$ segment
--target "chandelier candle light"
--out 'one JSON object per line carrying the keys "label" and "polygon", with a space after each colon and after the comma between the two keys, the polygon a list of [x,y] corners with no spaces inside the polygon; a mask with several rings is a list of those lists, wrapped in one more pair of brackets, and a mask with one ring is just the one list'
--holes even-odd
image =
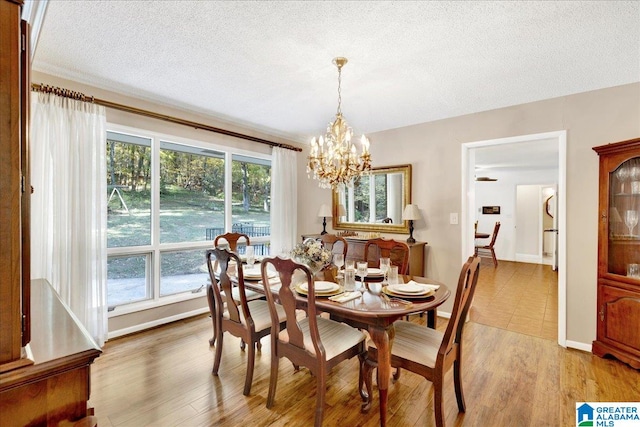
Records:
{"label": "chandelier candle light", "polygon": [[363,134],[361,138],[362,152],[358,157],[356,146],[352,142],[353,130],[348,125],[341,112],[341,69],[349,61],[341,56],[332,60],[338,69],[338,104],[337,111],[334,121],[329,123],[325,136],[312,139],[310,154],[308,159],[307,172],[310,178],[312,172],[313,177],[319,181],[319,187],[335,189],[339,185],[353,186],[353,179],[371,171],[371,157],[369,151],[369,140]]}

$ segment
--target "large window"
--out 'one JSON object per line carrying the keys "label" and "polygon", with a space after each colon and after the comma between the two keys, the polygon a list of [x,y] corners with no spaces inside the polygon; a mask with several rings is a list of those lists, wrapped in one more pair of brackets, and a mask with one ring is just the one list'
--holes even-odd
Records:
{"label": "large window", "polygon": [[269,156],[233,151],[229,148],[209,146],[197,141],[188,141],[140,132],[108,131],[107,136],[107,180],[109,191],[108,216],[108,303],[110,308],[128,304],[133,309],[177,299],[203,295],[208,276],[205,261],[205,251],[217,235],[230,230],[249,234],[258,254],[267,254],[270,235],[270,182],[271,162]]}
{"label": "large window", "polygon": [[151,139],[116,133],[107,132],[107,187],[109,195],[108,202],[108,247],[121,247],[147,245],[151,244]]}

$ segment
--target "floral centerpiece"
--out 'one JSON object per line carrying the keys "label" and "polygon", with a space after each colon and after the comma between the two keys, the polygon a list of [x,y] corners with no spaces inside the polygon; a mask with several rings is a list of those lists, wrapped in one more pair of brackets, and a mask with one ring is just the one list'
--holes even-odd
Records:
{"label": "floral centerpiece", "polygon": [[298,262],[307,265],[314,274],[318,272],[331,261],[332,255],[331,251],[323,247],[322,242],[310,238],[301,243],[296,246],[291,253],[291,256]]}

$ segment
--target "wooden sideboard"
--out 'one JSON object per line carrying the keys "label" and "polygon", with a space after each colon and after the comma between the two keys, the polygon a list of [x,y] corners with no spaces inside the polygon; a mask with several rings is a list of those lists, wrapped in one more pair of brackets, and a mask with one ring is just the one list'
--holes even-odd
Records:
{"label": "wooden sideboard", "polygon": [[102,352],[83,327],[77,322],[52,288],[44,279],[32,280],[31,299],[32,340],[29,346],[34,364],[5,372],[0,375],[0,426],[57,426],[66,423],[71,425],[82,420],[83,426],[96,426],[96,419],[93,415],[93,409],[88,407],[90,388],[90,365]]}
{"label": "wooden sideboard", "polygon": [[[409,273],[410,275],[426,277],[425,264],[425,248],[427,244],[426,242],[416,242],[414,243],[407,243],[410,249],[409,262]],[[348,249],[346,258],[358,261],[360,260],[364,260],[364,249],[365,245],[369,239],[364,239],[350,236],[348,237],[344,237],[348,244]],[[321,236],[318,234],[306,234],[302,236],[302,240],[309,238],[316,238]],[[374,261],[372,258],[367,261]]]}

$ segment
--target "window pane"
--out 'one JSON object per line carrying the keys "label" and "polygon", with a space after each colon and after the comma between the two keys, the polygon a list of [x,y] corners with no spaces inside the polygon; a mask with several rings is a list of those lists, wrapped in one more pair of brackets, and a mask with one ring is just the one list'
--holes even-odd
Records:
{"label": "window pane", "polygon": [[205,251],[201,249],[197,250],[174,252],[166,252],[161,254],[161,270],[160,293],[163,296],[189,291],[197,290],[206,285],[209,278],[205,258]]}
{"label": "window pane", "polygon": [[151,243],[151,212],[150,208],[151,180],[151,139],[112,132],[107,132],[107,150],[106,154],[107,162],[108,212],[107,247],[118,247],[148,245]]}
{"label": "window pane", "polygon": [[[270,208],[271,162],[266,160],[237,155],[233,155],[232,170],[232,214],[233,226],[232,231],[246,234],[250,237],[270,236]],[[256,255],[260,251],[256,246]]]}
{"label": "window pane", "polygon": [[135,255],[137,256],[109,257],[107,263],[107,303],[109,307],[120,305],[142,300],[149,299],[150,295],[147,276],[149,255]]}
{"label": "window pane", "polygon": [[370,222],[370,178],[366,176],[359,180],[354,186],[354,203],[355,215],[354,222]]}
{"label": "window pane", "polygon": [[374,177],[375,203],[375,216],[376,222],[381,222],[388,217],[387,210],[387,178],[386,174],[375,174]]}
{"label": "window pane", "polygon": [[167,243],[204,241],[207,237],[207,228],[224,229],[224,153],[195,147],[189,147],[162,141],[160,147],[160,242]]}

